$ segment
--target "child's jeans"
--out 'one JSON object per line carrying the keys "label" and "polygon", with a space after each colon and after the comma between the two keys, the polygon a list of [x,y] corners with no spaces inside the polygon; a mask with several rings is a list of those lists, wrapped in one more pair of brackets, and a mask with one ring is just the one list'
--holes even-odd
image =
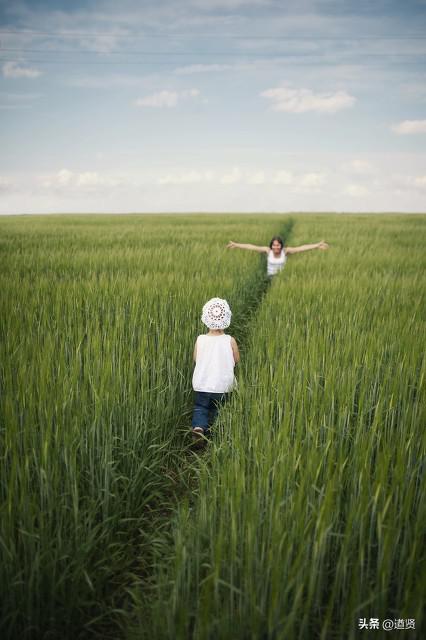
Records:
{"label": "child's jeans", "polygon": [[195,391],[195,398],[192,422],[192,428],[197,427],[203,427],[205,435],[209,435],[209,429],[216,417],[219,408],[225,401],[228,395],[227,393],[215,393]]}

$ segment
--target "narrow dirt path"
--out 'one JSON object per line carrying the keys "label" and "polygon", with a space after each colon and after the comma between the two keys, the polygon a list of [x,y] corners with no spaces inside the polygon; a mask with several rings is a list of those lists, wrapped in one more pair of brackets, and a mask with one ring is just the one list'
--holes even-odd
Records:
{"label": "narrow dirt path", "polygon": [[[202,449],[193,450],[188,427],[192,406],[188,406],[184,415],[177,417],[171,428],[175,428],[180,435],[176,449],[167,453],[163,472],[171,481],[168,490],[158,500],[157,504],[152,505],[152,517],[150,529],[144,532],[144,538],[151,539],[157,548],[162,545],[169,548],[172,543],[172,524],[177,507],[182,500],[196,496],[194,490],[196,485],[197,467],[208,453],[208,445]],[[256,278],[249,283],[233,317],[232,334],[237,340],[243,359],[249,340],[250,332],[253,320],[269,289],[271,280],[266,276],[266,265],[262,259]],[[140,616],[131,608],[136,606],[134,602],[140,601],[140,593],[145,606],[149,606],[149,591],[155,588],[154,579],[155,573],[154,554],[149,558],[145,558],[143,571],[135,569],[134,582],[129,587],[130,598],[125,605],[124,626],[128,629],[129,620],[136,620]],[[295,223],[289,218],[279,231],[286,244],[290,236]]]}

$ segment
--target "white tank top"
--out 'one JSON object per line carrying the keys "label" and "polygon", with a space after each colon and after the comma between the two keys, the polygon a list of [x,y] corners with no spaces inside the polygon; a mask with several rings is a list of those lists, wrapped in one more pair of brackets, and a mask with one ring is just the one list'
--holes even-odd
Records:
{"label": "white tank top", "polygon": [[197,348],[196,357],[196,363],[193,375],[193,389],[197,391],[215,393],[224,393],[232,390],[234,382],[234,369],[235,363],[231,343],[231,336],[227,334],[214,335],[210,336],[205,334],[198,336],[196,343]]}
{"label": "white tank top", "polygon": [[271,276],[277,274],[284,266],[287,260],[284,249],[283,249],[278,257],[275,257],[272,250],[268,251],[267,262],[267,275]]}

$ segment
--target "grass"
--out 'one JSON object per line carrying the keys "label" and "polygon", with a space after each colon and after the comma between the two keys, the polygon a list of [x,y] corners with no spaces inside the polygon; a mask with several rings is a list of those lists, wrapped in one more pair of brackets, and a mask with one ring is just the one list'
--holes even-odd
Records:
{"label": "grass", "polygon": [[[238,389],[231,404],[221,412],[214,443],[198,468],[196,495],[178,506],[167,552],[162,547],[156,578],[139,597],[140,624],[128,631],[131,638],[145,638],[149,634],[159,638],[302,638],[358,638],[358,618],[416,619],[416,628],[409,637],[422,637],[424,627],[425,569],[424,537],[426,518],[424,499],[425,409],[424,397],[425,357],[422,344],[425,333],[424,217],[325,217],[297,216],[291,243],[302,243],[311,238],[326,237],[333,250],[292,257],[281,276],[275,278],[253,322]],[[385,637],[386,631],[379,630],[376,637]]]}
{"label": "grass", "polygon": [[198,332],[202,331],[199,317],[205,300],[218,294],[229,299],[238,324],[239,310],[248,292],[257,286],[261,266],[257,257],[227,253],[224,247],[230,238],[244,234],[266,242],[282,221],[283,217],[174,216],[36,216],[1,219],[0,381],[2,401],[0,417],[1,495],[0,539],[2,554],[0,573],[3,637],[38,638],[95,636],[116,638],[131,600],[130,587],[143,583],[150,571],[154,552],[176,494],[185,491],[190,481],[185,467],[191,399],[192,347]]}
{"label": "grass", "polygon": [[[358,638],[358,618],[416,618],[416,630],[409,637],[422,637],[425,584],[424,428],[425,216],[278,216],[134,216],[38,216],[1,219],[0,384],[0,470],[1,628],[4,638],[142,638],[323,639]],[[227,298],[234,313],[230,331],[240,341],[242,357],[238,389],[220,415],[212,442],[203,455],[190,457],[188,433],[191,407],[192,346],[203,329],[199,318],[203,302],[216,295]],[[256,253],[224,250],[228,239],[264,244],[280,230],[292,245],[326,238],[332,250],[293,256],[269,287],[264,278],[265,263]]]}

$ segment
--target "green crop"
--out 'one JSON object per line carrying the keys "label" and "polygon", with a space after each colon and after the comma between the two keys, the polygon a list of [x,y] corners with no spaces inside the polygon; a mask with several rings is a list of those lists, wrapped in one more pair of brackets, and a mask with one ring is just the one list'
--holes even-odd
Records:
{"label": "green crop", "polygon": [[129,585],[143,581],[149,569],[159,530],[166,525],[173,493],[184,490],[191,403],[192,349],[197,334],[204,331],[200,318],[202,305],[214,295],[229,299],[237,324],[246,298],[259,288],[263,269],[258,256],[226,251],[226,243],[235,237],[266,243],[280,225],[288,223],[280,215],[263,218],[252,216],[34,216],[1,219],[0,249],[1,271],[0,380],[1,390],[0,435],[1,469],[0,545],[2,550],[0,573],[3,637],[74,637],[76,632],[93,630],[116,637],[114,614],[127,609]]}
{"label": "green crop", "polygon": [[[0,219],[0,394],[0,539],[1,629],[3,638],[117,638],[270,640],[357,638],[359,618],[416,618],[416,631],[405,632],[420,639],[425,593],[424,504],[425,402],[425,216],[357,216],[297,215],[87,216],[37,216]],[[205,330],[199,319],[203,303],[214,295],[228,299],[234,315],[229,332],[239,340],[242,356],[236,392],[220,414],[210,443],[202,455],[190,453],[192,350],[196,336]],[[282,273],[267,283],[263,255],[224,249],[229,240],[265,244],[278,232],[292,245],[326,239],[331,249],[292,256]]]}
{"label": "green crop", "polygon": [[[297,216],[290,244],[299,244],[323,237],[331,243],[330,251],[292,256],[283,273],[275,278],[254,319],[238,385],[231,404],[222,410],[212,445],[198,468],[193,499],[179,504],[168,553],[163,549],[151,595],[145,591],[140,598],[141,625],[132,631],[131,638],[145,637],[144,628],[157,638],[335,639],[360,637],[359,618],[416,619],[416,630],[407,632],[420,639],[425,595],[425,535],[426,517],[424,496],[425,424],[425,217],[335,216]],[[386,637],[386,631],[375,631],[378,637]]]}

